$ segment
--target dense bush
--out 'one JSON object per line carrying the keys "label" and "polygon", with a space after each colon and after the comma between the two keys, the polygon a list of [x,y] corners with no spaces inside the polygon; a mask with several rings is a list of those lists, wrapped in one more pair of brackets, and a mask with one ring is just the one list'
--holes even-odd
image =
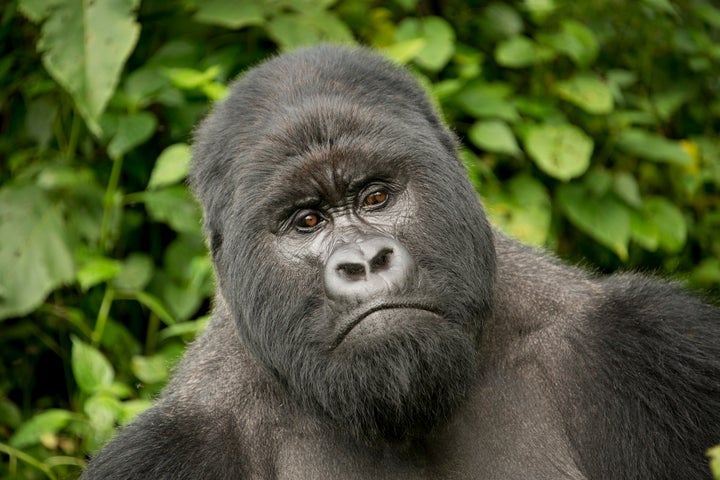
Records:
{"label": "dense bush", "polygon": [[[396,61],[408,64],[429,89],[466,146],[461,155],[495,222],[510,234],[602,271],[636,267],[681,279],[716,296],[720,294],[720,112],[720,9],[707,0],[460,1],[288,0],[124,0],[85,2],[66,0],[10,0],[1,8],[0,105],[0,448],[0,476],[26,479],[75,477],[88,454],[108,439],[114,429],[147,407],[185,345],[203,326],[213,287],[213,275],[201,235],[199,209],[184,186],[192,128],[212,101],[223,97],[228,80],[274,52],[320,41],[357,42],[379,48]],[[714,467],[720,473],[720,451]]]}

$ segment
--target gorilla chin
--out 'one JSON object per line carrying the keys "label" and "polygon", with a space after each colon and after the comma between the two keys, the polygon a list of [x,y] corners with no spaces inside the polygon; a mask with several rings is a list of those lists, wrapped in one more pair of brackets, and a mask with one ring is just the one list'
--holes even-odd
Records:
{"label": "gorilla chin", "polygon": [[292,395],[313,413],[329,419],[340,432],[349,433],[358,441],[364,444],[377,446],[379,442],[401,443],[430,433],[434,427],[445,422],[467,396],[476,368],[477,349],[462,326],[426,309],[389,307],[373,310],[350,324],[335,348],[323,350],[319,349],[302,357],[296,356],[299,362],[292,367],[288,383]]}

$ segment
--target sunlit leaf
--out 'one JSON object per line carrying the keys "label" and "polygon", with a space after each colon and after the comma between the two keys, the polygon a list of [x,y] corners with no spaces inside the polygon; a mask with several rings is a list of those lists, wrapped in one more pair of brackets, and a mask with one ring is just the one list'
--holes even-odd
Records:
{"label": "sunlit leaf", "polygon": [[148,189],[155,189],[174,184],[184,179],[187,175],[191,154],[190,147],[184,143],[178,143],[170,146],[163,150],[157,160],[148,183]]}
{"label": "sunlit leaf", "polygon": [[520,149],[517,143],[513,132],[505,122],[497,120],[475,122],[468,132],[468,137],[475,145],[484,150],[511,155],[516,155],[520,153]]}
{"label": "sunlit leaf", "polygon": [[414,58],[415,63],[430,71],[438,71],[447,64],[455,49],[455,33],[451,25],[445,20],[439,17],[430,16],[419,19],[415,18],[407,18],[398,25],[395,36],[397,41],[407,41],[415,39],[421,39],[425,41],[423,47]]}
{"label": "sunlit leaf", "polygon": [[516,35],[505,40],[499,43],[495,50],[495,60],[502,66],[512,68],[521,68],[544,62],[552,59],[555,55],[553,51],[549,48],[538,44],[529,38],[521,35]]}
{"label": "sunlit leaf", "polygon": [[555,90],[558,96],[576,105],[589,113],[596,114],[605,114],[610,113],[613,109],[613,98],[612,93],[605,83],[600,80],[596,77],[587,75],[578,75],[566,81],[557,82],[555,86]]}
{"label": "sunlit leaf", "polygon": [[68,425],[74,415],[67,410],[55,409],[50,409],[36,415],[21,425],[11,438],[9,444],[15,448],[23,449],[40,443],[42,437],[48,434],[56,434]]}
{"label": "sunlit leaf", "polygon": [[588,169],[593,149],[593,140],[577,127],[569,124],[545,124],[530,127],[526,133],[525,142],[526,151],[542,170],[549,175],[564,181],[580,176]]}
{"label": "sunlit leaf", "polygon": [[73,336],[72,339],[72,349],[71,362],[73,373],[75,380],[82,391],[88,393],[94,393],[105,387],[109,386],[113,383],[114,377],[114,371],[110,363],[101,352],[94,347]]}

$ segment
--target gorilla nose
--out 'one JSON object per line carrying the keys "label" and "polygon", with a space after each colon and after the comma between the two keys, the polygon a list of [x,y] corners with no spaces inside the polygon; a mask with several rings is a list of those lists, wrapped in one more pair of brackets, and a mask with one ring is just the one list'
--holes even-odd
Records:
{"label": "gorilla nose", "polygon": [[340,245],[331,255],[325,267],[324,276],[324,282],[327,295],[333,300],[352,301],[360,302],[368,299],[379,293],[391,293],[401,290],[413,276],[414,266],[411,256],[405,247],[394,239],[383,237],[366,237],[351,243]]}

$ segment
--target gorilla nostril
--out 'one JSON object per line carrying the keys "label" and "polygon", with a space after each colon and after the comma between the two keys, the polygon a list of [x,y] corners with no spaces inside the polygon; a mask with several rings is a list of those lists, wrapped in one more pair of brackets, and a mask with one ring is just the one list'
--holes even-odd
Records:
{"label": "gorilla nostril", "polygon": [[361,280],[366,279],[367,274],[366,269],[364,264],[358,263],[343,263],[336,267],[337,271],[348,280]]}
{"label": "gorilla nostril", "polygon": [[389,265],[391,261],[393,252],[392,248],[385,248],[380,250],[370,262],[370,268],[371,272],[375,272],[386,269]]}

